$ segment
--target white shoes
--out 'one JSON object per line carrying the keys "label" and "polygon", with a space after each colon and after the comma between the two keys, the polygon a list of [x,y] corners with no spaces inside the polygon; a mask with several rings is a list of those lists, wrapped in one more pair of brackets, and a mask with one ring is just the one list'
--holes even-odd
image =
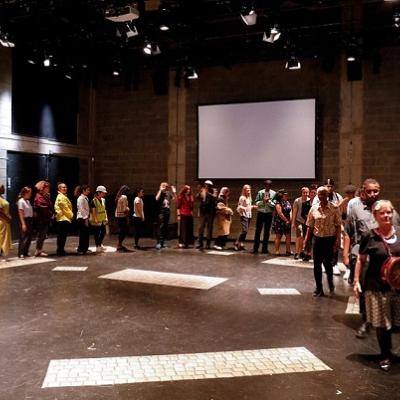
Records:
{"label": "white shoes", "polygon": [[333,267],[333,275],[341,275],[341,273],[337,264],[334,266]]}
{"label": "white shoes", "polygon": [[220,251],[224,249],[220,246],[215,245],[212,247],[216,250],[219,250]]}

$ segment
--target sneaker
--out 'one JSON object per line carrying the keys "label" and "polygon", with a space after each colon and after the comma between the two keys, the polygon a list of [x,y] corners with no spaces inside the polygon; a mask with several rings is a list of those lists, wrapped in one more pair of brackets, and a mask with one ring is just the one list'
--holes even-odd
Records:
{"label": "sneaker", "polygon": [[324,293],[322,289],[318,290],[317,288],[313,293],[313,297],[323,297],[324,295]]}
{"label": "sneaker", "polygon": [[331,287],[330,285],[329,291],[329,295],[327,296],[332,297],[334,295],[335,291],[335,287],[333,285]]}
{"label": "sneaker", "polygon": [[236,244],[234,244],[234,249],[235,251],[239,251],[240,249],[238,245]]}
{"label": "sneaker", "polygon": [[356,332],[355,336],[360,339],[366,339],[369,333],[369,324],[366,322],[364,322],[358,329]]}
{"label": "sneaker", "polygon": [[301,257],[300,256],[299,253],[295,253],[294,255],[294,259],[297,260]]}
{"label": "sneaker", "polygon": [[391,368],[391,362],[389,358],[382,360],[379,363],[379,368],[384,371],[387,372],[389,372]]}
{"label": "sneaker", "polygon": [[157,250],[160,250],[162,247],[161,243],[157,243],[155,247],[156,247]]}
{"label": "sneaker", "polygon": [[24,255],[20,255],[19,258],[20,259],[24,259],[25,258]]}
{"label": "sneaker", "polygon": [[184,249],[184,244],[180,243],[178,244],[178,248],[182,249],[183,247]]}
{"label": "sneaker", "polygon": [[220,251],[224,249],[220,246],[214,245],[213,247],[214,249]]}
{"label": "sneaker", "polygon": [[333,267],[333,275],[337,275],[337,276],[341,275],[341,273],[337,264],[334,266]]}

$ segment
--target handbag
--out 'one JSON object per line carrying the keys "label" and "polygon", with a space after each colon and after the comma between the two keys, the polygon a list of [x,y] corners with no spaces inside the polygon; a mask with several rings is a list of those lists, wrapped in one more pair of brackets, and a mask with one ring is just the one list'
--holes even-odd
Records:
{"label": "handbag", "polygon": [[381,267],[380,274],[382,281],[390,285],[394,289],[400,289],[400,257],[392,255],[390,249],[383,236],[376,230],[374,230],[376,234],[380,236],[382,240],[386,250],[388,254],[388,258],[384,262]]}

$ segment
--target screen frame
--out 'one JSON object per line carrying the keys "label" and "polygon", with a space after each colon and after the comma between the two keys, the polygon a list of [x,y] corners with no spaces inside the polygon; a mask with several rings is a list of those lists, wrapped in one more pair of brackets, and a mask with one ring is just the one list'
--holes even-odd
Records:
{"label": "screen frame", "polygon": [[318,175],[319,146],[318,105],[318,100],[316,96],[312,97],[307,96],[305,97],[268,99],[253,101],[235,101],[211,103],[196,103],[196,147],[197,151],[196,160],[196,181],[202,181],[208,179],[238,181],[257,181],[271,177],[265,176],[264,178],[252,177],[229,178],[216,176],[200,177],[199,172],[200,153],[199,110],[201,106],[208,106],[249,104],[268,103],[274,103],[286,101],[307,100],[314,100],[314,117],[315,115],[314,124],[314,172],[313,176],[298,178],[292,178],[272,177],[273,179],[283,181],[297,181],[314,180],[318,179],[319,173]]}

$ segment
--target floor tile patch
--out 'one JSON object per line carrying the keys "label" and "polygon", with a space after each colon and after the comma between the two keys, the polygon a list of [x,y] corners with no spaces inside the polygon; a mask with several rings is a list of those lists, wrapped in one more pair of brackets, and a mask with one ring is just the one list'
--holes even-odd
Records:
{"label": "floor tile patch", "polygon": [[227,280],[227,278],[223,278],[206,276],[183,274],[161,272],[145,270],[131,269],[125,269],[120,271],[104,275],[99,276],[99,278],[140,283],[189,288],[194,289],[208,290]]}
{"label": "floor tile patch", "polygon": [[258,292],[262,295],[301,295],[301,294],[297,289],[293,288],[257,288]]}
{"label": "floor tile patch", "polygon": [[52,262],[53,262],[57,260],[51,258],[45,257],[31,257],[23,259],[20,259],[16,257],[14,258],[10,258],[8,261],[0,263],[0,269],[3,269],[19,267],[32,265],[45,263]]}
{"label": "floor tile patch", "polygon": [[300,268],[312,269],[313,265],[312,261],[309,261],[295,260],[291,257],[274,257],[261,262],[261,263],[266,264],[280,265],[297,267]]}
{"label": "floor tile patch", "polygon": [[283,348],[203,353],[123,357],[51,360],[41,388],[76,386],[110,385],[131,383],[224,378],[304,372],[327,371],[331,369],[304,347],[297,347],[293,348]]}
{"label": "floor tile patch", "polygon": [[212,255],[216,255],[229,256],[235,254],[234,252],[224,251],[219,251],[215,250],[217,251],[208,251],[207,254]]}
{"label": "floor tile patch", "polygon": [[62,271],[79,272],[83,272],[87,270],[89,268],[86,266],[58,266],[54,268],[53,267],[52,271]]}

